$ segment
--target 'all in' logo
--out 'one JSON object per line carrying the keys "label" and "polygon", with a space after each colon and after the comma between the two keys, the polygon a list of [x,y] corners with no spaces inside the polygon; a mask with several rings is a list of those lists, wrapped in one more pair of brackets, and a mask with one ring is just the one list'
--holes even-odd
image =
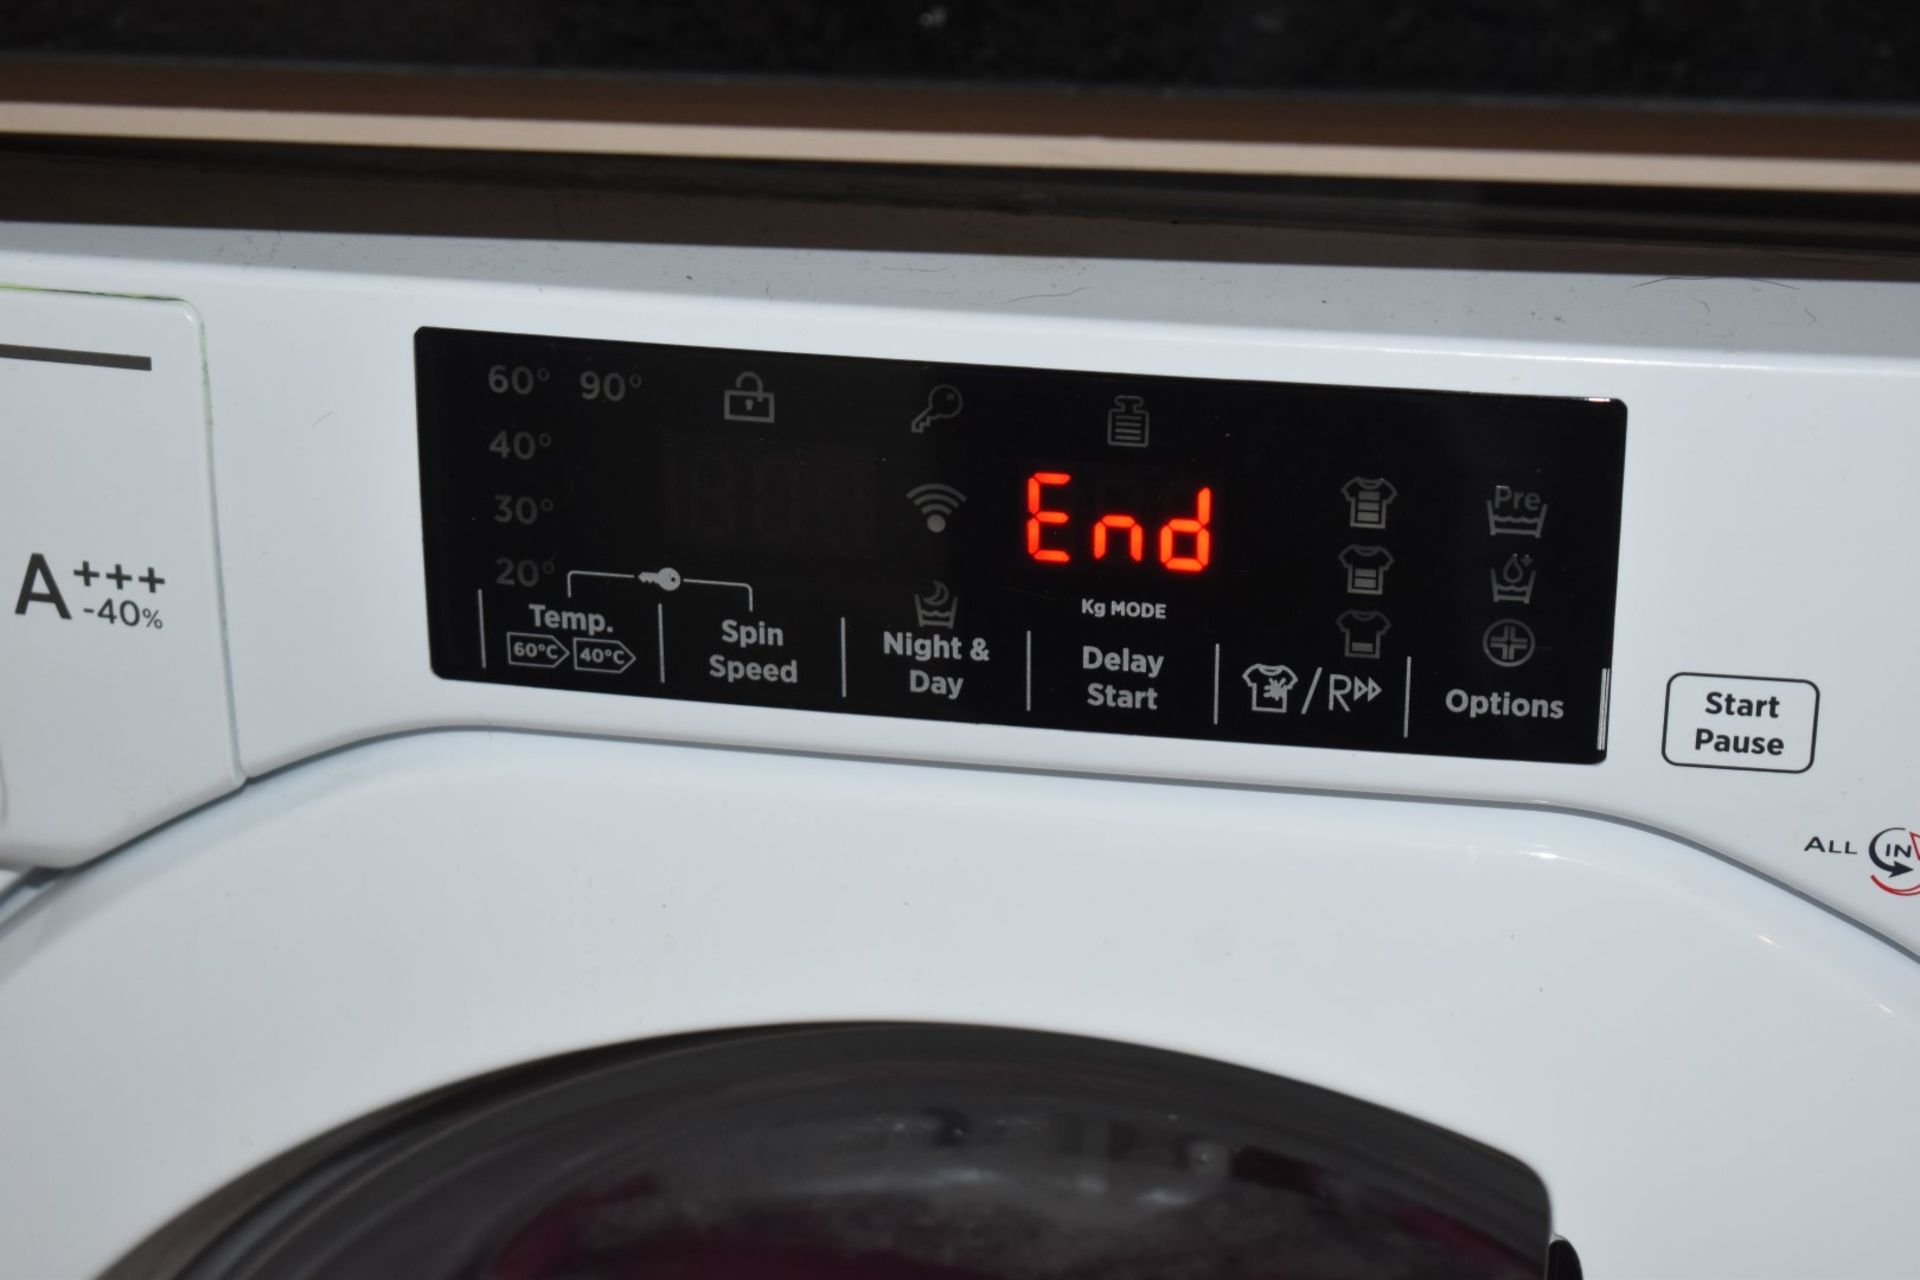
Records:
{"label": "'all in' logo", "polygon": [[1872,875],[1872,882],[1883,891],[1899,896],[1920,896],[1920,874],[1915,874],[1908,880],[1910,874],[1920,870],[1920,833],[1905,827],[1897,826],[1887,828],[1875,834],[1869,844],[1868,855],[1876,870]]}

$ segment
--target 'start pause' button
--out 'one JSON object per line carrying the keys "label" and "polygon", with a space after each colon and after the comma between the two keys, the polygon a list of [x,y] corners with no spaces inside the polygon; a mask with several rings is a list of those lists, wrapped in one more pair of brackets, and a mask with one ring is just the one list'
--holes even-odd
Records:
{"label": "'start pause' button", "polygon": [[1813,764],[1819,701],[1819,689],[1810,681],[1682,672],[1669,679],[1663,752],[1666,761],[1679,766],[1793,773],[1805,772]]}

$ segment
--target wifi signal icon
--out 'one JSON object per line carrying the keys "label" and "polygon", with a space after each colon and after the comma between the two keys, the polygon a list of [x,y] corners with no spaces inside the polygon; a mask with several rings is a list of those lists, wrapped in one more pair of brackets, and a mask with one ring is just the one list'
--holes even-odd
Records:
{"label": "wifi signal icon", "polygon": [[948,518],[967,499],[963,493],[950,485],[935,483],[927,483],[908,491],[907,497],[925,517],[928,530],[935,533],[942,532],[947,526]]}

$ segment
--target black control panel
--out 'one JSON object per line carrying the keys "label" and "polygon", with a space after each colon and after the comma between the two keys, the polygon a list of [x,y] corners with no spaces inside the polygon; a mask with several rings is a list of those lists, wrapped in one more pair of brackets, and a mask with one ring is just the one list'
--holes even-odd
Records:
{"label": "black control panel", "polygon": [[1604,759],[1626,417],[1619,401],[1428,392],[881,360],[425,329],[415,338],[426,570],[433,670],[447,678],[613,694],[1152,736],[1583,763]]}

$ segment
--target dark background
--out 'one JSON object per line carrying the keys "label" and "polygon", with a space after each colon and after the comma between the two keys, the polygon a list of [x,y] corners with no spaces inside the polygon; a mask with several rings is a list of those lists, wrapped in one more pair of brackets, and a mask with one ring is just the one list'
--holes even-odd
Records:
{"label": "dark background", "polygon": [[157,58],[935,82],[1068,84],[1139,89],[1211,89],[1284,93],[1875,105],[1920,103],[1920,3],[1863,0],[1642,0],[1604,4],[1522,0],[1422,3],[1417,0],[1075,0],[655,0],[331,0],[327,3],[275,3],[258,0],[10,0],[0,7],[0,54]]}

